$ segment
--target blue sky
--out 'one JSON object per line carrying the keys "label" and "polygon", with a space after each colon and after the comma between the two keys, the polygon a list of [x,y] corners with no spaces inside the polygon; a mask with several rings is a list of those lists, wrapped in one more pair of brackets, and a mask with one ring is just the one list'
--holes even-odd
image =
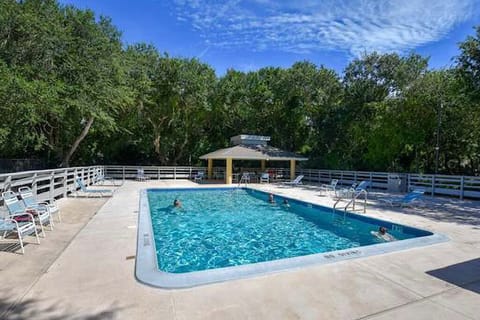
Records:
{"label": "blue sky", "polygon": [[71,4],[81,8],[89,8],[97,14],[111,17],[114,24],[123,32],[123,41],[127,43],[144,42],[155,45],[160,52],[166,52],[171,56],[196,57],[212,66],[220,76],[230,67],[244,72],[267,66],[288,67],[296,61],[307,60],[334,69],[340,73],[353,58],[370,51],[406,53],[414,51],[424,56],[430,56],[430,67],[439,68],[451,65],[453,57],[458,54],[458,43],[474,32],[473,26],[480,25],[480,0],[378,0],[302,0],[292,1],[270,0],[136,0],[102,0],[60,0],[64,4]]}

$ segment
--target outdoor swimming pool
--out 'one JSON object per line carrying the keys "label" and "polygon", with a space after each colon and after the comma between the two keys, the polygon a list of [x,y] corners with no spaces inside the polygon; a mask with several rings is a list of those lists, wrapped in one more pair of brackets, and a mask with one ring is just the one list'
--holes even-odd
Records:
{"label": "outdoor swimming pool", "polygon": [[[348,213],[275,195],[275,203],[269,203],[267,193],[247,188],[199,188],[193,189],[151,189],[142,191],[136,277],[144,283],[165,287],[184,287],[242,277],[259,273],[266,273],[314,263],[321,263],[396,250],[415,245],[423,245],[444,240],[441,236],[422,230],[354,214]],[[398,241],[388,243],[372,235],[381,226],[385,226]],[[173,207],[173,199],[179,199],[182,203],[182,208]],[[284,199],[288,200],[288,205],[283,204]]]}

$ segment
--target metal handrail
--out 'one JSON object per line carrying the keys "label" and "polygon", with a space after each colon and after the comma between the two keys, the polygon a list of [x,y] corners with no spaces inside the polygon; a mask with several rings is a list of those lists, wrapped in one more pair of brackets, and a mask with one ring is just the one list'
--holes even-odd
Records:
{"label": "metal handrail", "polygon": [[368,192],[364,189],[358,190],[360,191],[355,192],[352,198],[347,204],[344,208],[345,213],[351,204],[353,204],[352,209],[354,211],[355,211],[355,207],[356,199],[362,194],[364,194],[364,200],[363,213],[366,213],[366,211]]}
{"label": "metal handrail", "polygon": [[[362,194],[364,194],[364,203],[363,212],[366,213],[367,199],[368,192],[364,189],[358,190],[360,191],[354,192],[356,191],[352,188],[351,190],[353,195],[352,197],[347,204],[343,209],[344,213],[343,216],[343,220],[345,220],[346,215],[348,207],[352,204],[353,204],[353,210],[355,210],[355,204],[358,197]],[[339,201],[344,200],[341,198],[337,199],[337,200],[332,208],[332,212],[334,215],[337,205],[341,202]]]}
{"label": "metal handrail", "polygon": [[240,187],[242,183],[242,180],[245,184],[245,188],[247,186],[248,178],[248,176],[244,174],[243,173],[238,184],[238,187]]}

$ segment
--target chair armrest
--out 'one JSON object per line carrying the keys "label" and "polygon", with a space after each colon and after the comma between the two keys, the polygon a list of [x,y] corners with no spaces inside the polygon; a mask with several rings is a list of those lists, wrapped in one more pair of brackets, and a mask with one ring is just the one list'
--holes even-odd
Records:
{"label": "chair armrest", "polygon": [[56,200],[55,199],[49,200],[51,199],[46,199],[48,200],[45,200],[37,203],[40,204],[51,205],[56,203]]}
{"label": "chair armrest", "polygon": [[9,218],[5,218],[4,221],[5,221],[13,222],[15,225],[15,229],[17,230],[19,229],[19,225],[17,221],[13,219]]}
{"label": "chair armrest", "polygon": [[39,212],[40,211],[48,211],[48,206],[44,204],[38,202],[37,207],[26,207],[25,210],[28,214],[28,211],[32,211],[36,213],[37,215]]}

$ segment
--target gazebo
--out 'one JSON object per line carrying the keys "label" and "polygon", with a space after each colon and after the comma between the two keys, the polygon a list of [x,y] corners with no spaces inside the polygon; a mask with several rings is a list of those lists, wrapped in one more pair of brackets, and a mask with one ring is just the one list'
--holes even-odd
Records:
{"label": "gazebo", "polygon": [[296,161],[304,161],[309,159],[292,152],[284,151],[278,148],[267,145],[271,138],[268,136],[262,136],[242,134],[235,136],[230,139],[233,146],[228,148],[220,149],[210,153],[201,156],[200,158],[208,161],[208,178],[211,180],[213,168],[213,160],[226,160],[225,183],[228,184],[232,184],[233,176],[233,160],[257,160],[261,161],[261,170],[265,172],[266,166],[266,161],[290,161],[290,178],[295,179],[295,169]]}

